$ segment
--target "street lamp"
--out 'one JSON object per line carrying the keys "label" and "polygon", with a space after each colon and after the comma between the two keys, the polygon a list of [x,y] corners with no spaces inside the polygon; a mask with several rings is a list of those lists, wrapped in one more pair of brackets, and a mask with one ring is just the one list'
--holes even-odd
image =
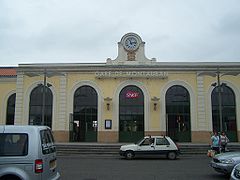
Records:
{"label": "street lamp", "polygon": [[49,83],[47,83],[47,77],[52,77],[57,75],[64,76],[64,74],[63,73],[53,72],[47,72],[46,68],[44,68],[43,72],[26,72],[25,74],[30,77],[41,76],[43,75],[43,84],[38,84],[41,86],[43,86],[42,103],[42,111],[41,115],[42,115],[41,121],[41,125],[44,125],[45,123],[45,114],[46,98],[46,87],[50,87],[53,86]]}
{"label": "street lamp", "polygon": [[213,77],[217,77],[217,83],[214,83],[211,85],[218,88],[218,100],[219,118],[220,132],[224,131],[223,130],[223,125],[222,108],[222,95],[221,91],[222,85],[227,85],[224,83],[221,84],[220,77],[227,75],[236,76],[239,74],[240,74],[240,72],[234,72],[234,71],[232,72],[220,73],[219,67],[217,67],[217,71],[215,72],[204,72],[198,73],[198,77],[199,76],[207,75]]}
{"label": "street lamp", "polygon": [[218,94],[219,108],[219,114],[220,128],[220,132],[222,132],[223,128],[223,124],[222,119],[223,121],[222,114],[222,100],[221,87],[220,78],[220,74],[219,67],[216,73],[217,77],[217,82]]}
{"label": "street lamp", "polygon": [[43,94],[42,99],[43,97],[42,110],[42,120],[41,125],[44,125],[45,121],[45,111],[46,97],[46,87],[51,87],[52,86],[49,82],[48,84],[46,79],[47,77],[47,73],[45,68],[44,70],[44,74],[43,89]]}
{"label": "street lamp", "polygon": [[46,84],[46,69],[44,69],[44,77],[43,92],[43,98],[42,102],[43,100],[42,107],[42,120],[41,125],[44,125],[45,119],[45,98]]}

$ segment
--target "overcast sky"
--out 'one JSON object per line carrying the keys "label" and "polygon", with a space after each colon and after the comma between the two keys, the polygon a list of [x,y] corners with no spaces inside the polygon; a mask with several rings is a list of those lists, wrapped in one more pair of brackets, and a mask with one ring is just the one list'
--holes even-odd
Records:
{"label": "overcast sky", "polygon": [[145,49],[146,57],[151,58],[156,58],[158,62],[193,61],[206,62],[219,61],[232,62],[236,61],[240,62],[240,0],[0,0],[0,65],[16,65],[22,63],[93,63],[106,62],[107,58],[115,59],[117,55],[117,44],[123,35],[129,32],[137,33],[145,43]]}

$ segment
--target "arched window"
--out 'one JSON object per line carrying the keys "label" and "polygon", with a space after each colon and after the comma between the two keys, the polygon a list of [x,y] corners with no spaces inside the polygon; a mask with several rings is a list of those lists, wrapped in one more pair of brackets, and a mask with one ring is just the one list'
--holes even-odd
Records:
{"label": "arched window", "polygon": [[166,104],[167,122],[166,120],[167,135],[171,137],[176,141],[185,142],[190,142],[191,140],[191,134],[190,113],[190,97],[189,93],[185,87],[178,85],[176,85],[169,88],[166,94]]}
{"label": "arched window", "polygon": [[9,125],[14,125],[15,109],[16,93],[13,94],[8,98],[7,105],[6,122],[6,124]]}
{"label": "arched window", "polygon": [[[32,125],[41,125],[43,124],[47,126],[52,127],[52,114],[53,100],[53,96],[51,91],[49,87],[45,86],[45,89],[43,85],[40,85],[35,88],[32,91],[30,95],[29,115],[29,124]],[[44,88],[45,90],[45,101],[44,103],[43,98]],[[44,115],[44,123],[43,120],[43,113]],[[43,109],[45,109],[44,113],[43,110]]]}
{"label": "arched window", "polygon": [[144,135],[144,96],[142,90],[136,86],[135,86],[129,85],[131,86],[127,86],[121,90],[119,97],[119,141],[122,142],[132,142],[137,141],[143,137]]}
{"label": "arched window", "polygon": [[97,140],[97,132],[98,124],[97,120],[98,102],[98,97],[97,93],[95,89],[89,86],[82,86],[75,91],[74,96],[74,101],[73,126],[74,141],[91,142],[96,142]]}
{"label": "arched window", "polygon": [[[220,92],[222,104],[221,103],[222,115],[222,131],[225,131],[231,141],[237,141],[237,134],[236,115],[236,106],[235,95],[232,89],[225,85],[220,86],[221,92]],[[212,120],[213,130],[218,132],[221,130],[220,127],[220,118],[219,114],[220,110],[219,103],[219,94],[218,87],[215,87],[213,91],[212,92],[211,98],[212,102]]]}

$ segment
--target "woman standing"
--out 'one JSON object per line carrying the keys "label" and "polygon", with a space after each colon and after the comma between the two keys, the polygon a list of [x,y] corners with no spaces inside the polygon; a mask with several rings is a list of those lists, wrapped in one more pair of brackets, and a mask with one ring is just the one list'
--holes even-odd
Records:
{"label": "woman standing", "polygon": [[228,137],[226,136],[225,132],[222,132],[220,136],[221,148],[221,152],[226,152],[226,148],[227,144],[229,141]]}
{"label": "woman standing", "polygon": [[211,145],[212,151],[213,149],[216,153],[216,154],[220,153],[220,139],[217,132],[215,130],[214,133],[212,137],[211,138]]}

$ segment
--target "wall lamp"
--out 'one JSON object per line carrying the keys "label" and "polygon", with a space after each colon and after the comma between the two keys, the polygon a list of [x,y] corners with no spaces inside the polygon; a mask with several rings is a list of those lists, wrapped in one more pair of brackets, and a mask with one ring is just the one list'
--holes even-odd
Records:
{"label": "wall lamp", "polygon": [[[46,87],[51,87],[52,85],[53,84],[47,83],[46,82]],[[44,86],[44,84],[40,84],[42,83],[38,84],[36,85],[38,86]]]}
{"label": "wall lamp", "polygon": [[151,100],[153,101],[154,109],[155,112],[157,109],[157,104],[160,99],[161,98],[157,98],[155,95]]}
{"label": "wall lamp", "polygon": [[107,110],[109,111],[110,109],[110,103],[112,100],[112,98],[108,97],[103,99],[105,100],[103,101],[106,101]]}
{"label": "wall lamp", "polygon": [[218,85],[217,82],[215,82],[210,85],[214,87],[219,86],[227,86],[227,84],[226,83],[222,83]]}

